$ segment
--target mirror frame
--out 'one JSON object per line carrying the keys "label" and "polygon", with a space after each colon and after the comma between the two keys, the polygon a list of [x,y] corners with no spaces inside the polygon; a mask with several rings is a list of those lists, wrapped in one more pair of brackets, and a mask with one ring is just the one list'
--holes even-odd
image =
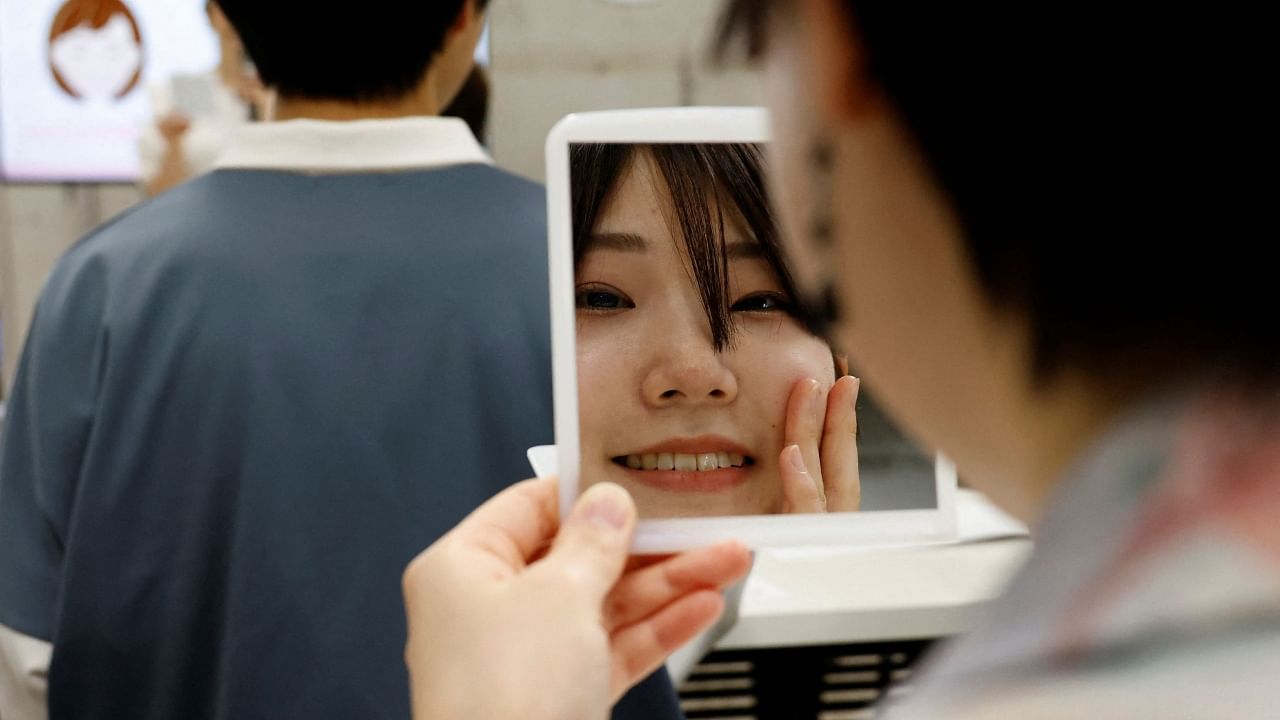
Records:
{"label": "mirror frame", "polygon": [[[577,383],[569,148],[576,143],[769,143],[770,135],[767,111],[759,108],[687,108],[623,110],[572,114],[562,119],[550,132],[546,142],[546,168],[555,424],[561,512],[565,517],[579,495],[580,475],[579,417]],[[935,459],[937,508],[849,513],[717,517],[643,520],[638,525],[631,552],[639,554],[675,552],[733,538],[754,548],[828,545],[876,547],[954,542],[956,535],[956,470],[942,455]]]}

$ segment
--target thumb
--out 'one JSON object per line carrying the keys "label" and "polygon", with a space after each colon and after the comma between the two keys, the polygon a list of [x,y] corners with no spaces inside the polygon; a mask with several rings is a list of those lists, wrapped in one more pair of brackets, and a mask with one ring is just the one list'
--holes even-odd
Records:
{"label": "thumb", "polygon": [[554,569],[573,579],[586,593],[584,599],[593,605],[598,605],[612,588],[623,572],[636,522],[636,508],[630,495],[621,487],[612,483],[601,483],[592,486],[580,497],[567,520],[563,523],[551,550],[541,564],[548,570]]}

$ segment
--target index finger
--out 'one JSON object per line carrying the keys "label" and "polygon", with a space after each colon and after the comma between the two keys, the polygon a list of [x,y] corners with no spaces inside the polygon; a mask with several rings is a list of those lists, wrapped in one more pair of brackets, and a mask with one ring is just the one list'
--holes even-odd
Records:
{"label": "index finger", "polygon": [[798,445],[805,467],[820,496],[825,489],[822,482],[825,475],[820,449],[820,443],[823,431],[827,401],[827,392],[815,379],[807,378],[796,382],[788,399],[785,418],[784,435],[784,446]]}
{"label": "index finger", "polygon": [[825,494],[828,502],[827,509],[834,512],[846,512],[857,511],[860,506],[860,482],[857,437],[856,403],[860,388],[860,380],[852,376],[844,376],[838,381],[829,393],[827,415],[821,448]]}

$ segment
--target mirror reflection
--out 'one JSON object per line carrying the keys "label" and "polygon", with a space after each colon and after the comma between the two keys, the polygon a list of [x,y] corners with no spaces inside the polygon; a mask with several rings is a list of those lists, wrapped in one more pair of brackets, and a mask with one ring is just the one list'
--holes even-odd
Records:
{"label": "mirror reflection", "polygon": [[582,485],[608,480],[626,487],[634,495],[643,518],[660,518],[925,508],[935,506],[933,463],[893,429],[848,370],[847,363],[806,325],[764,188],[764,147],[752,143],[639,144],[574,144],[570,151]]}

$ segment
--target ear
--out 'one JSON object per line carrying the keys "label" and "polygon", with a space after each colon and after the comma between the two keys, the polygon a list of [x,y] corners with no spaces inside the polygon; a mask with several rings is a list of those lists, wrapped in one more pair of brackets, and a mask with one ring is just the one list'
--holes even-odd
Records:
{"label": "ear", "polygon": [[826,115],[824,119],[835,125],[850,122],[874,109],[877,94],[867,70],[865,56],[848,3],[843,0],[801,0],[797,3],[799,12],[799,28],[808,57],[806,67],[815,69],[811,81],[819,111]]}
{"label": "ear", "polygon": [[224,12],[221,7],[217,2],[209,2],[206,6],[206,10],[212,24],[225,23],[229,23]]}
{"label": "ear", "polygon": [[450,28],[449,33],[452,34],[465,31],[478,17],[480,13],[476,4],[477,0],[464,0],[456,18]]}

